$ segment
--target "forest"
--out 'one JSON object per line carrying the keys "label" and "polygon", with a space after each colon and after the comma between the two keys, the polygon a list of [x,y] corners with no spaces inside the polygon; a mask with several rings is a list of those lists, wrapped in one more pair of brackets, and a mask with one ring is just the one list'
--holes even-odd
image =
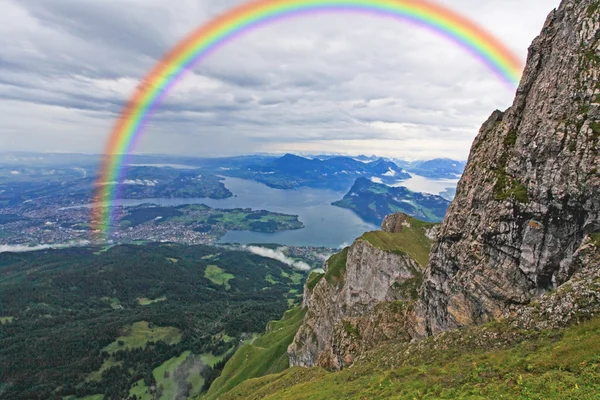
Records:
{"label": "forest", "polygon": [[171,359],[190,364],[183,381],[175,384],[175,390],[183,396],[206,388],[235,349],[255,334],[262,332],[268,321],[278,319],[289,306],[299,301],[305,274],[277,261],[246,252],[199,245],[193,246],[162,243],[141,245],[123,245],[103,248],[89,247],[21,253],[0,253],[0,399],[36,398],[43,399],[78,398],[101,394],[107,399],[143,399],[169,389],[167,379],[171,379],[168,370],[162,371]]}

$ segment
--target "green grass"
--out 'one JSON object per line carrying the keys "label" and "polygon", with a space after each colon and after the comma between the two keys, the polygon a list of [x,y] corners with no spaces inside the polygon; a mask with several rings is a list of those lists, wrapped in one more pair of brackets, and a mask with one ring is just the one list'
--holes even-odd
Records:
{"label": "green grass", "polygon": [[14,317],[10,316],[5,316],[7,317],[0,317],[0,324],[4,325],[5,324],[9,324],[13,322],[14,321]]}
{"label": "green grass", "polygon": [[139,304],[143,306],[145,306],[160,302],[166,301],[167,299],[166,295],[161,297],[153,300],[152,299],[144,298],[139,298],[137,299]]}
{"label": "green grass", "polygon": [[222,395],[246,380],[283,371],[289,367],[289,360],[287,354],[287,348],[291,343],[303,319],[305,311],[298,307],[285,313],[282,320],[269,322],[265,334],[259,337],[250,344],[243,345],[226,364],[220,377],[214,381],[209,390],[201,399],[206,400],[213,400],[220,399]]}
{"label": "green grass", "polygon": [[[329,372],[320,368],[305,369],[293,368],[281,373],[247,381],[220,397],[220,400],[242,399],[246,400],[371,399],[448,399],[586,400],[600,399],[600,317],[588,322],[562,331],[520,332],[522,341],[496,339],[496,343],[490,346],[491,335],[479,345],[476,340],[485,332],[502,336],[502,323],[459,331],[437,339],[437,349],[433,339],[429,339],[430,348],[422,354],[417,351],[408,356],[403,352],[407,345],[395,345],[383,346],[352,367],[339,372]],[[443,342],[451,337],[456,340]]]}
{"label": "green grass", "polygon": [[92,381],[99,382],[101,379],[103,372],[113,367],[119,366],[122,365],[122,362],[117,362],[113,357],[109,357],[111,358],[105,360],[99,370],[95,371],[91,373],[87,376],[86,381]]}
{"label": "green grass", "polygon": [[309,291],[312,291],[325,275],[324,273],[312,272],[307,281],[306,285]]}
{"label": "green grass", "polygon": [[181,339],[181,333],[178,328],[170,327],[163,327],[151,326],[147,321],[140,321],[126,328],[126,334],[118,338],[104,349],[111,354],[113,354],[120,350],[139,348],[145,347],[148,343],[162,341],[170,345],[178,343]]}
{"label": "green grass", "polygon": [[[431,240],[426,237],[423,228],[418,226],[415,226],[410,228],[406,228],[399,232],[395,233],[391,233],[380,231],[366,232],[360,239],[365,240],[375,247],[385,251],[393,252],[399,254],[407,254],[423,267],[427,265],[429,254],[431,247]],[[433,224],[428,225],[433,227]]]}
{"label": "green grass", "polygon": [[236,347],[233,347],[225,353],[224,354],[215,356],[211,353],[206,353],[201,355],[200,357],[203,363],[212,367],[225,358],[228,353]]}
{"label": "green grass", "polygon": [[268,273],[265,278],[265,279],[269,284],[274,285],[279,283],[279,281],[274,278],[270,273]]}
{"label": "green grass", "polygon": [[103,297],[100,299],[108,303],[112,308],[116,310],[123,309],[123,307],[121,304],[119,299],[114,297]]}
{"label": "green grass", "polygon": [[130,389],[129,394],[131,396],[136,396],[137,400],[153,400],[153,396],[150,392],[148,387],[145,384],[143,378],[135,383],[134,384]]}
{"label": "green grass", "polygon": [[287,278],[295,285],[297,285],[301,284],[304,277],[302,274],[295,272],[291,274],[288,273],[283,270],[281,272],[282,277]]}
{"label": "green grass", "polygon": [[338,280],[343,279],[343,275],[345,274],[348,253],[350,248],[346,247],[340,252],[331,256],[327,261],[327,271],[325,275],[325,279],[329,282],[337,281]]}
{"label": "green grass", "polygon": [[513,130],[510,130],[504,140],[504,145],[508,147],[514,146],[516,144],[517,138],[517,132]]}
{"label": "green grass", "polygon": [[223,286],[227,289],[230,289],[229,280],[233,279],[235,276],[231,274],[227,273],[222,269],[215,265],[208,265],[205,272],[205,277],[215,284]]}
{"label": "green grass", "polygon": [[[380,231],[374,231],[365,233],[357,240],[364,240],[368,242],[373,246],[382,250],[399,254],[407,254],[411,257],[424,268],[427,264],[432,241],[426,237],[425,231],[435,226],[436,224],[421,221],[417,219],[409,217],[406,222],[410,225],[403,228],[400,232],[392,233]],[[345,272],[349,247],[330,257],[327,262],[328,268],[324,278],[330,283],[342,279]],[[309,278],[307,284],[310,289],[314,287],[322,277],[313,273]]]}
{"label": "green grass", "polygon": [[593,3],[588,7],[587,14],[588,17],[592,17],[593,15],[599,7],[600,6],[600,2],[597,1]]}
{"label": "green grass", "polygon": [[189,372],[188,376],[185,381],[192,385],[188,397],[200,395],[205,381],[201,375],[202,369],[202,365],[195,365]]}
{"label": "green grass", "polygon": [[600,232],[597,232],[590,234],[590,239],[591,237],[592,242],[595,246],[600,247]]}
{"label": "green grass", "polygon": [[190,351],[186,351],[179,356],[171,358],[157,368],[153,370],[153,375],[157,384],[157,388],[162,386],[162,394],[160,398],[162,400],[169,400],[174,399],[177,392],[177,382],[173,379],[175,370],[184,362],[190,354]]}
{"label": "green grass", "polygon": [[98,394],[96,395],[92,395],[86,396],[82,398],[77,398],[73,396],[70,396],[63,399],[65,400],[104,400],[104,398],[105,398],[103,394]]}

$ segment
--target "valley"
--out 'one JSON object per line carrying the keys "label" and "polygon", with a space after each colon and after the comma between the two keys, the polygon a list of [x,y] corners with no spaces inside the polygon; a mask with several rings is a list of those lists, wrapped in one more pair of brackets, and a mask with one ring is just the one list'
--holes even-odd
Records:
{"label": "valley", "polygon": [[241,345],[263,331],[268,321],[278,319],[290,306],[301,302],[301,288],[307,273],[272,259],[264,258],[249,252],[202,246],[188,246],[172,244],[120,245],[104,250],[90,247],[22,253],[0,253],[0,260],[0,354],[1,398],[81,398],[102,393],[104,398],[127,398],[131,392],[139,398],[172,399],[178,391],[183,396],[198,393],[218,375],[223,363]]}

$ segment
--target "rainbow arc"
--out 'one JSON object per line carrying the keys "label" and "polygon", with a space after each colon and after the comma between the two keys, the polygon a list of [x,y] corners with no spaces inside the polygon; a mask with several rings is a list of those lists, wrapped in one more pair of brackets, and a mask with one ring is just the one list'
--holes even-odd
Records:
{"label": "rainbow arc", "polygon": [[111,205],[117,197],[119,183],[123,178],[123,172],[127,164],[127,155],[133,151],[152,115],[174,87],[188,71],[222,47],[256,28],[288,18],[325,13],[355,13],[395,18],[403,22],[411,23],[432,31],[461,47],[485,65],[501,80],[513,88],[517,86],[523,69],[522,63],[503,43],[476,23],[448,8],[429,0],[256,0],[241,5],[210,21],[193,32],[170,51],[147,75],[140,83],[124,108],[111,133],[101,164],[94,197],[98,205],[93,208],[92,223],[93,231],[108,237],[111,220]]}

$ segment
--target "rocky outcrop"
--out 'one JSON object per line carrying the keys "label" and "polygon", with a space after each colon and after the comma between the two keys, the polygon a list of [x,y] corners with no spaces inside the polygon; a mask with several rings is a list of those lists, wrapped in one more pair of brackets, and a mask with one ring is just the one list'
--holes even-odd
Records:
{"label": "rocky outcrop", "polygon": [[[302,325],[288,351],[291,366],[311,366],[318,365],[332,369],[339,369],[352,363],[354,356],[386,340],[409,340],[412,330],[412,319],[408,318],[412,311],[411,303],[417,296],[417,289],[422,284],[422,267],[411,256],[401,251],[383,250],[362,237],[355,241],[351,247],[340,254],[345,254],[345,259],[334,256],[325,265],[326,272],[316,285],[312,280],[320,278],[313,275],[306,285],[304,302],[307,312]],[[389,239],[403,230],[417,229],[424,240],[426,231],[431,235],[431,225],[415,227],[411,218],[402,213],[385,219],[383,226],[385,238]],[[344,270],[338,274],[331,270],[340,267],[340,263],[344,264]]]}
{"label": "rocky outcrop", "polygon": [[[599,266],[597,252],[591,257],[588,248],[598,248],[600,224],[600,0],[564,0],[558,9],[550,14],[540,35],[531,46],[525,71],[512,107],[504,112],[495,111],[483,125],[473,144],[467,166],[458,186],[456,195],[439,230],[424,230],[423,234],[435,239],[420,290],[408,290],[416,276],[414,266],[419,254],[380,248],[360,239],[350,248],[343,280],[323,279],[306,294],[307,316],[289,351],[293,365],[340,368],[350,363],[357,354],[379,342],[387,340],[409,341],[452,329],[504,318],[526,328],[563,326],[595,312],[600,300],[595,292]],[[385,235],[417,226],[402,216],[392,216],[383,221],[381,243],[396,242]],[[394,284],[405,289],[399,292],[393,290]]]}
{"label": "rocky outcrop", "polygon": [[459,183],[456,196],[440,229],[439,238],[432,251],[423,293],[425,328],[429,334],[456,327],[479,323],[507,315],[533,298],[562,284],[578,269],[573,257],[586,234],[600,229],[600,159],[598,155],[600,134],[600,12],[598,0],[566,0],[548,18],[541,34],[531,45],[526,69],[512,107],[505,112],[496,111],[484,125],[474,142],[465,172]]}

